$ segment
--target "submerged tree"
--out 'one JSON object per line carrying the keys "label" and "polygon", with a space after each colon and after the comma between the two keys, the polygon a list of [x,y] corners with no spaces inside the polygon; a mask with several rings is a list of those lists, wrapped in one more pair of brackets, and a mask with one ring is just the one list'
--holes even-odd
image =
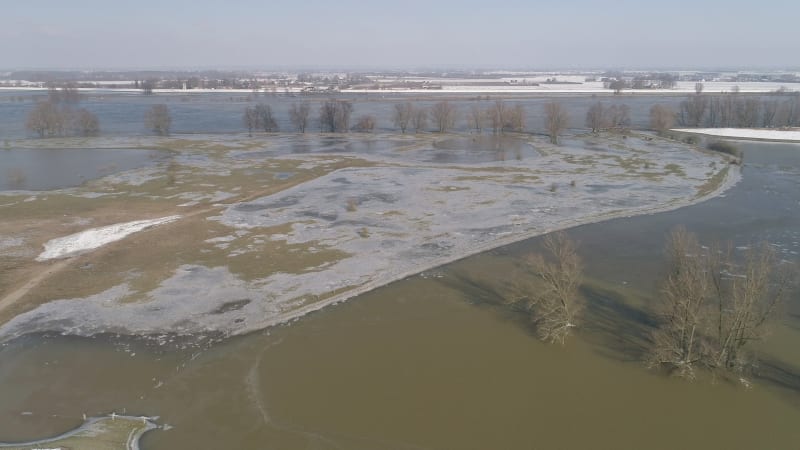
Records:
{"label": "submerged tree", "polygon": [[350,117],[353,110],[353,106],[351,102],[344,100],[338,100],[332,99],[325,102],[321,105],[319,114],[320,126],[323,131],[327,131],[332,133],[337,132],[347,132],[349,129]]}
{"label": "submerged tree", "polygon": [[482,132],[485,114],[479,105],[474,104],[470,107],[468,116],[467,120],[468,124],[468,128],[473,129],[478,135]]}
{"label": "submerged tree", "polygon": [[392,120],[393,122],[401,131],[404,134],[408,128],[412,120],[414,113],[414,105],[410,102],[402,102],[394,105],[394,110]]}
{"label": "submerged tree", "polygon": [[75,133],[81,136],[93,136],[98,134],[100,130],[99,121],[96,115],[86,109],[82,108],[72,113],[72,126]]}
{"label": "submerged tree", "polygon": [[604,106],[602,102],[597,102],[590,106],[587,112],[586,119],[586,126],[590,128],[593,133],[597,133],[606,127],[606,123],[605,121],[606,117],[605,110]]}
{"label": "submerged tree", "polygon": [[69,113],[67,109],[60,107],[53,102],[49,101],[39,101],[29,114],[26,123],[26,128],[31,131],[35,132],[39,137],[51,137],[63,135],[69,118]]}
{"label": "submerged tree", "polygon": [[145,114],[145,124],[147,128],[160,135],[168,135],[170,131],[172,120],[168,107],[164,104],[158,104],[152,106]]}
{"label": "submerged tree", "polygon": [[577,245],[563,232],[555,232],[544,238],[545,255],[535,254],[527,258],[527,268],[538,277],[541,283],[536,285],[535,294],[528,298],[537,332],[542,340],[552,343],[563,343],[570,333],[572,328],[578,325],[578,316],[582,308],[578,293],[582,272],[582,263],[577,251]]}
{"label": "submerged tree", "polygon": [[375,127],[376,121],[375,117],[371,115],[361,115],[358,119],[353,127],[354,131],[367,133],[372,132]]}
{"label": "submerged tree", "polygon": [[300,133],[305,133],[308,123],[310,112],[310,105],[306,102],[298,104],[294,103],[290,106],[289,113],[291,122],[296,131]]}
{"label": "submerged tree", "polygon": [[427,125],[427,111],[422,108],[416,108],[412,115],[412,124],[414,128],[414,132],[418,133],[424,130]]}
{"label": "submerged tree", "polygon": [[248,131],[248,135],[252,137],[252,131],[260,126],[259,125],[258,115],[255,108],[249,106],[245,108],[243,116],[243,123],[245,127]]}
{"label": "submerged tree", "polygon": [[682,227],[671,232],[666,249],[669,260],[669,270],[665,280],[659,306],[659,313],[662,317],[662,325],[652,335],[653,345],[650,360],[650,365],[668,365],[671,370],[676,370],[679,375],[690,378],[694,376],[694,368],[709,351],[702,332],[706,326],[710,300],[713,288],[712,280],[708,273],[717,262],[709,259],[709,252],[703,253],[695,236],[689,233]]}
{"label": "submerged tree", "polygon": [[606,110],[607,117],[604,122],[611,128],[618,130],[626,130],[630,125],[630,107],[625,104],[620,104],[618,105],[613,105]]}
{"label": "submerged tree", "polygon": [[455,125],[456,117],[456,107],[446,100],[435,103],[431,108],[430,113],[431,117],[439,133],[445,133]]}
{"label": "submerged tree", "polygon": [[260,103],[255,106],[255,112],[257,119],[258,127],[262,129],[267,133],[274,132],[278,131],[278,126],[270,105]]}
{"label": "submerged tree", "polygon": [[675,118],[675,113],[667,106],[657,104],[652,106],[649,113],[650,117],[650,127],[659,133],[662,134],[674,126]]}
{"label": "submerged tree", "polygon": [[658,306],[662,324],[653,332],[650,365],[663,367],[680,376],[693,378],[698,367],[742,375],[749,366],[745,349],[749,343],[763,338],[766,325],[773,316],[789,285],[789,274],[778,266],[773,249],[767,243],[747,250],[742,260],[736,260],[730,250],[723,251],[718,248],[709,249],[700,245],[696,237],[681,227],[670,234],[666,250],[669,257],[669,267]]}
{"label": "submerged tree", "polygon": [[544,105],[545,119],[545,127],[547,130],[551,143],[558,145],[559,141],[559,136],[568,125],[569,119],[567,112],[559,102],[549,102]]}

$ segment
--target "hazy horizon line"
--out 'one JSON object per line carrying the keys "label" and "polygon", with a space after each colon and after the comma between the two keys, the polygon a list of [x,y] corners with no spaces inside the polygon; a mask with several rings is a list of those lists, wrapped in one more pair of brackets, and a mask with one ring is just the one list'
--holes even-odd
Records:
{"label": "hazy horizon line", "polygon": [[184,72],[217,71],[225,72],[246,71],[278,72],[285,71],[360,72],[435,72],[458,71],[500,72],[504,71],[534,73],[565,73],[574,72],[587,73],[620,71],[625,72],[746,72],[751,71],[786,72],[800,72],[800,66],[784,65],[775,65],[699,66],[695,65],[679,66],[672,65],[654,66],[641,65],[597,67],[593,66],[520,66],[484,65],[450,64],[428,65],[399,65],[395,66],[358,64],[337,65],[319,64],[293,64],[265,66],[254,64],[252,65],[232,65],[132,66],[23,66],[0,68],[0,72],[40,71],[45,72],[133,72],[137,71],[168,72]]}

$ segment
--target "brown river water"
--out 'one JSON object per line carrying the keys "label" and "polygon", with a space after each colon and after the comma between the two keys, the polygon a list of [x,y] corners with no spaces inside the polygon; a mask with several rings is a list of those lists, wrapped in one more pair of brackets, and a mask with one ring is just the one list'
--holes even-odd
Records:
{"label": "brown river water", "polygon": [[791,449],[800,446],[800,302],[794,293],[768,341],[758,347],[762,361],[751,389],[721,380],[683,381],[647,370],[641,357],[653,319],[648,306],[657,287],[664,233],[679,223],[707,239],[731,240],[739,246],[764,238],[777,245],[783,258],[797,262],[800,238],[800,146],[742,143],[747,155],[743,181],[723,197],[673,212],[584,226],[569,231],[580,243],[587,276],[582,291],[588,302],[584,326],[563,346],[542,344],[535,336],[525,313],[500,305],[522,255],[539,247],[539,238],[478,255],[390,285],[280,327],[215,343],[209,338],[159,345],[147,340],[113,336],[82,338],[59,336],[27,336],[0,347],[0,441],[31,439],[56,434],[81,424],[81,414],[96,415],[113,411],[154,416],[172,429],[149,432],[141,442],[144,449],[494,449],[609,448]]}

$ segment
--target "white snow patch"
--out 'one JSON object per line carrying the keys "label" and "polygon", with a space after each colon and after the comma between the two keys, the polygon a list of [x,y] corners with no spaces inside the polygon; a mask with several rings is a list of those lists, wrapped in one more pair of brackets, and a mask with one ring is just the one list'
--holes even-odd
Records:
{"label": "white snow patch", "polygon": [[723,137],[752,139],[761,139],[800,142],[800,129],[788,130],[760,129],[730,128],[694,128],[690,129],[674,129],[673,131],[692,133]]}
{"label": "white snow patch", "polygon": [[85,230],[71,235],[50,240],[44,246],[45,250],[35,259],[39,261],[67,257],[82,252],[95,249],[112,242],[122,239],[128,235],[145,229],[177,220],[182,216],[175,215],[156,219],[135,221],[117,224]]}

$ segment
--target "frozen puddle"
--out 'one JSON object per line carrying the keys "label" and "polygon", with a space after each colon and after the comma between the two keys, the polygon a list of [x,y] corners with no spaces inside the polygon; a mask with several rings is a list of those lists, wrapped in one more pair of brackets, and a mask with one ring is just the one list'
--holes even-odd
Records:
{"label": "frozen puddle", "polygon": [[35,259],[41,261],[72,256],[87,251],[95,249],[107,244],[120,240],[129,235],[152,227],[172,222],[182,217],[176,215],[156,219],[135,221],[88,229],[74,234],[50,240],[44,246],[45,250]]}

